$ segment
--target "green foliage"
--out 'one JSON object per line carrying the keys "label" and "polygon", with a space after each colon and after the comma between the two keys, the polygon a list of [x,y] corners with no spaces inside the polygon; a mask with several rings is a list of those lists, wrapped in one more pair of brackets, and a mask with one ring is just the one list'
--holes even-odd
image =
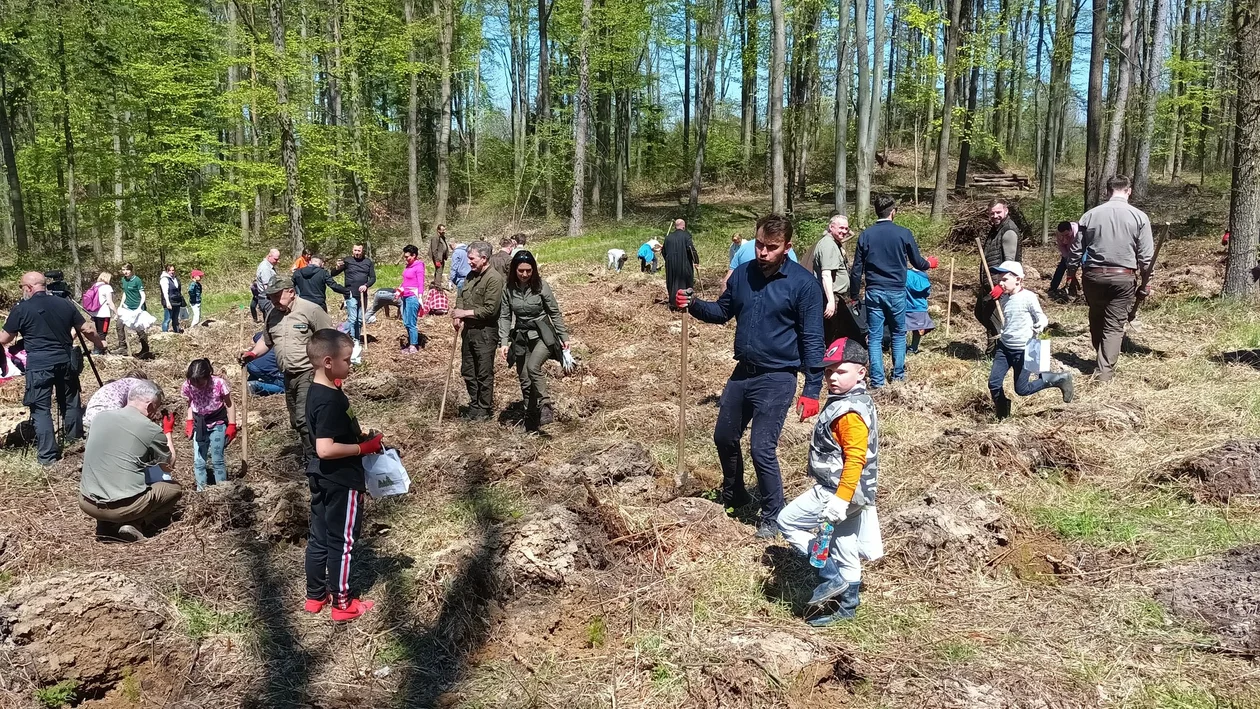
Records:
{"label": "green foliage", "polygon": [[46,709],[59,709],[73,704],[77,696],[78,681],[71,679],[67,679],[50,686],[37,689],[34,693],[34,697],[39,704]]}
{"label": "green foliage", "polygon": [[174,599],[175,606],[183,621],[185,633],[192,639],[202,639],[213,635],[230,634],[243,634],[249,632],[252,622],[252,617],[248,612],[234,611],[220,611],[195,598],[181,595]]}
{"label": "green foliage", "polygon": [[602,648],[606,641],[607,629],[605,619],[601,616],[595,616],[586,624],[587,644],[589,648]]}

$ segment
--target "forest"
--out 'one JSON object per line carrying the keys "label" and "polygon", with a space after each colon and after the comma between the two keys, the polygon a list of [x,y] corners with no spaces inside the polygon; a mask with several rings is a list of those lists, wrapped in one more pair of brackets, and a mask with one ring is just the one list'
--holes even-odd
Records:
{"label": "forest", "polygon": [[[888,161],[913,168],[915,200],[931,200],[933,221],[945,220],[948,196],[978,174],[1020,169],[1043,204],[1062,193],[1063,171],[1084,172],[1083,206],[1092,206],[1109,174],[1132,174],[1140,201],[1153,179],[1189,185],[1232,171],[1231,227],[1240,259],[1227,291],[1241,294],[1254,286],[1240,275],[1254,263],[1260,177],[1260,10],[1255,0],[877,0],[828,4],[805,0],[518,0],[328,0],[139,0],[105,3],[82,0],[6,0],[0,7],[0,133],[6,177],[0,197],[0,243],[20,254],[69,254],[68,272],[177,253],[202,255],[265,242],[335,251],[392,223],[417,244],[428,227],[485,207],[509,223],[535,217],[567,220],[569,234],[582,234],[587,217],[621,220],[638,196],[677,189],[695,215],[703,186],[738,185],[769,193],[774,211],[791,212],[799,200],[831,201],[833,209],[867,221],[874,169]],[[1052,216],[1042,209],[1042,236]]]}

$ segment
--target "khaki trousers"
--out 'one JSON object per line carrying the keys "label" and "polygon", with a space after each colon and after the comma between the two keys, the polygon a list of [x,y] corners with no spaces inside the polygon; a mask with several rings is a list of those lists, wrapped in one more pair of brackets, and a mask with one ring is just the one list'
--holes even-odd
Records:
{"label": "khaki trousers", "polygon": [[1092,344],[1096,352],[1097,364],[1096,376],[1099,381],[1108,381],[1114,377],[1114,371],[1121,348],[1129,312],[1135,299],[1137,287],[1135,275],[1124,273],[1099,273],[1094,269],[1085,268],[1082,280],[1082,287],[1088,304],[1090,329]]}

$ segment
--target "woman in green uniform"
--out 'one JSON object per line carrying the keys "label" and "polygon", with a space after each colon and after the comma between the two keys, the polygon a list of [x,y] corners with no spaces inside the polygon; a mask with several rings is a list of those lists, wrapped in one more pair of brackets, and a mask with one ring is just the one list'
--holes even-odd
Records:
{"label": "woman in green uniform", "polygon": [[509,364],[516,367],[526,408],[525,425],[527,430],[535,431],[553,420],[553,412],[542,369],[548,359],[562,360],[564,350],[568,350],[568,336],[560,309],[549,285],[541,280],[537,263],[531,252],[522,249],[514,255],[510,263],[507,282],[500,311],[499,328],[500,349]]}

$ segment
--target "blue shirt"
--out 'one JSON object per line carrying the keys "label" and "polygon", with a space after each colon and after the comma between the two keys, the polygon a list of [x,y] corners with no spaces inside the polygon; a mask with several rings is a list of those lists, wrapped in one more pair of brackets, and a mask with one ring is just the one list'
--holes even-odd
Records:
{"label": "blue shirt", "polygon": [[805,373],[803,396],[816,399],[820,393],[823,373],[822,360],[825,349],[823,334],[823,293],[817,280],[804,267],[785,261],[777,274],[767,278],[755,264],[744,264],[735,269],[728,281],[726,289],[716,302],[693,300],[690,311],[699,321],[723,325],[732,318],[737,319],[733,358],[742,363],[772,369],[794,369]]}
{"label": "blue shirt", "polygon": [[[248,375],[248,380],[283,385],[284,377],[278,366],[274,348],[269,350],[265,354],[252,360],[246,364]],[[255,343],[263,336],[258,332],[254,337]]]}
{"label": "blue shirt", "polygon": [[457,247],[453,252],[450,261],[450,276],[451,282],[458,286],[462,285],[471,271],[471,267],[468,258],[467,247]]}
{"label": "blue shirt", "polygon": [[[749,240],[742,243],[733,253],[730,260],[729,269],[732,270],[745,263],[755,261],[756,257],[755,246],[755,240]],[[793,248],[788,250],[788,258],[794,262],[798,261]]]}
{"label": "blue shirt", "polygon": [[655,254],[651,244],[649,243],[644,243],[639,249],[637,253],[637,257],[646,261],[651,261],[655,259]]}
{"label": "blue shirt", "polygon": [[910,230],[895,224],[890,220],[880,220],[863,231],[859,237],[850,276],[850,297],[856,298],[861,289],[864,276],[867,291],[882,290],[903,291],[906,287],[907,265],[926,271],[930,266],[921,255],[917,244]]}
{"label": "blue shirt", "polygon": [[927,312],[931,285],[928,276],[920,270],[910,268],[907,272],[906,291],[907,295],[906,312]]}

